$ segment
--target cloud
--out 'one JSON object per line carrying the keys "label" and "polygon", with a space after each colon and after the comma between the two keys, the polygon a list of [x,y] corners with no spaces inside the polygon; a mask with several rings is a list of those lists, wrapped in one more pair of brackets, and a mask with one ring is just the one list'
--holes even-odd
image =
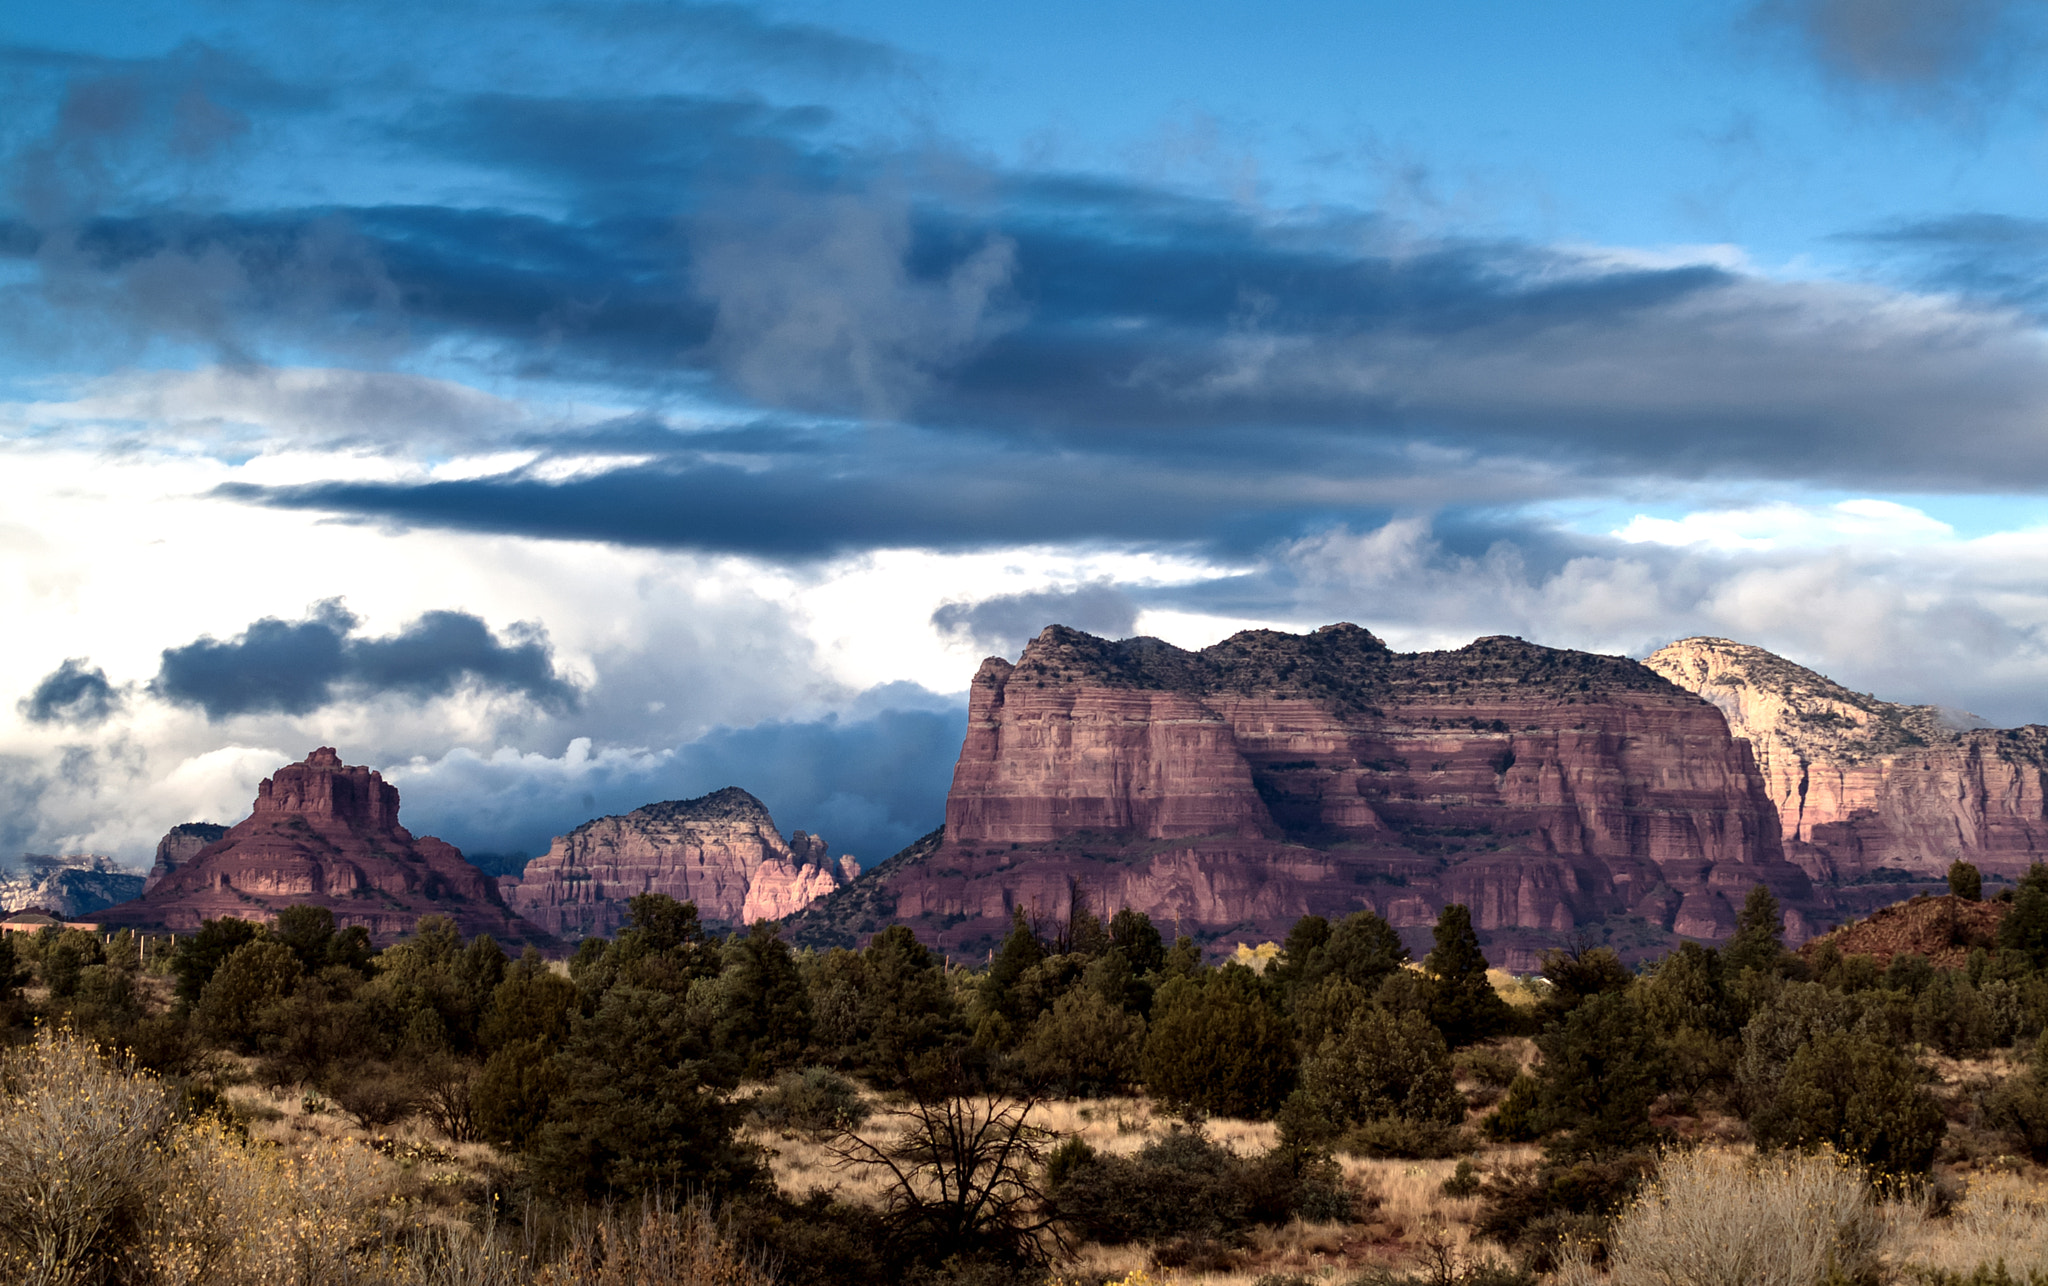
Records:
{"label": "cloud", "polygon": [[1754,9],[1754,17],[1767,26],[1785,29],[1827,75],[1846,85],[1919,95],[1992,88],[2032,46],[2039,0],[1765,0]]}
{"label": "cloud", "polygon": [[992,314],[1016,267],[1016,246],[1006,237],[991,234],[976,247],[920,274],[913,273],[911,209],[870,193],[860,197],[826,195],[753,197],[702,216],[693,242],[696,289],[717,309],[710,350],[739,390],[769,405],[790,409],[832,411],[854,408],[870,416],[891,420],[922,399],[941,370],[960,361],[1004,323]]}
{"label": "cloud", "polygon": [[57,669],[41,680],[31,694],[17,705],[19,709],[31,722],[42,724],[58,722],[87,725],[103,722],[119,709],[121,697],[99,666],[90,667],[88,658],[67,658]]}
{"label": "cloud", "polygon": [[1121,639],[1134,634],[1139,606],[1129,592],[1107,581],[1096,581],[1065,589],[1050,589],[999,595],[974,601],[945,603],[932,613],[931,622],[942,634],[1005,656],[1014,655],[1049,624],[1062,624],[1100,636]]}
{"label": "cloud", "polygon": [[1846,533],[1831,542],[1803,537],[1764,549],[1730,542],[1636,543],[1527,525],[1520,532],[1505,529],[1477,552],[1459,552],[1422,519],[1402,519],[1372,529],[1333,531],[1290,543],[1256,574],[1215,586],[1157,592],[1161,605],[1251,614],[1305,628],[1341,618],[1356,621],[1405,649],[1456,647],[1484,634],[1514,634],[1545,644],[1640,656],[1678,637],[1708,633],[1757,644],[1885,698],[1968,708],[2002,726],[2048,720],[2042,693],[2048,678],[2048,535],[2035,531],[1969,540],[1935,538],[1867,542]]}
{"label": "cloud", "polygon": [[1866,498],[1840,501],[1829,505],[1800,505],[1784,502],[1744,509],[1696,511],[1674,519],[1637,515],[1612,535],[1625,542],[1685,546],[1702,545],[1725,549],[1768,549],[1796,545],[1837,545],[1853,543],[1866,549],[1952,538],[1955,529],[1914,508],[1894,502]]}
{"label": "cloud", "polygon": [[584,29],[614,47],[629,47],[650,61],[672,61],[677,58],[738,60],[756,67],[776,67],[835,77],[883,75],[905,69],[908,60],[893,47],[819,25],[767,18],[754,6],[735,3],[650,3],[628,0],[622,3],[597,4],[581,3],[544,6],[540,11],[574,29]]}
{"label": "cloud", "polygon": [[486,757],[462,750],[390,771],[403,793],[406,824],[417,833],[434,833],[475,851],[532,856],[544,851],[551,839],[596,816],[622,813],[658,800],[694,797],[733,784],[760,796],[784,832],[800,828],[826,836],[836,853],[849,852],[871,866],[943,822],[945,798],[965,730],[965,705],[920,694],[922,708],[880,710],[862,718],[767,722],[746,728],[722,728],[668,751],[596,750],[587,739],[578,739],[559,757],[503,751]]}
{"label": "cloud", "polygon": [[579,689],[556,672],[546,635],[533,627],[514,627],[511,642],[500,642],[481,619],[463,612],[429,611],[392,636],[364,638],[353,634],[360,621],[337,600],[326,600],[297,623],[265,617],[228,642],[208,637],[163,651],[161,668],[149,690],[174,703],[200,707],[212,721],[247,713],[306,714],[350,694],[389,693],[419,701],[446,696],[466,686],[524,696],[540,707],[558,709],[576,704]]}

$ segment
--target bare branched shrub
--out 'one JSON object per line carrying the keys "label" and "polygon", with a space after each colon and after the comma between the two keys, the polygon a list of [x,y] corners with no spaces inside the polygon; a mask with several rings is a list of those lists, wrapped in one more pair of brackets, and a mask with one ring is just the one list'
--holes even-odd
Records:
{"label": "bare branched shrub", "polygon": [[1052,1136],[1031,1121],[1037,1099],[1010,1099],[970,1088],[955,1076],[914,1081],[904,1104],[881,1112],[877,1122],[896,1132],[877,1141],[844,1128],[825,1146],[843,1167],[875,1170],[884,1175],[890,1220],[899,1235],[951,1255],[988,1255],[1015,1262],[1044,1263],[1056,1232],[1048,1202],[1038,1179]]}
{"label": "bare branched shrub", "polygon": [[[1824,1282],[1874,1282],[1884,1226],[1861,1169],[1827,1152],[1811,1155],[1781,1153],[1759,1158],[1699,1149],[1665,1155],[1652,1181],[1618,1220],[1608,1242],[1611,1286],[1819,1286]],[[1568,1255],[1560,1280],[1573,1286],[1600,1280],[1585,1263]]]}
{"label": "bare branched shrub", "polygon": [[0,1065],[0,1261],[6,1280],[42,1286],[102,1281],[109,1275],[148,1197],[159,1164],[159,1144],[170,1122],[170,1101],[158,1080],[110,1061],[96,1045],[65,1030],[44,1030],[30,1046],[11,1052]]}

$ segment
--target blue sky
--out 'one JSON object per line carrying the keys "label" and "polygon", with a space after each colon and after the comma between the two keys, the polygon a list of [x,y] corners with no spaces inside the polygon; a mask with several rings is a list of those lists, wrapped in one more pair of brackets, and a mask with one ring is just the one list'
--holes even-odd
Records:
{"label": "blue sky", "polygon": [[2036,0],[1774,0],[1726,5],[673,3],[274,3],[21,5],[0,18],[0,446],[15,484],[0,500],[0,607],[16,626],[0,649],[0,850],[96,850],[138,859],[171,823],[237,817],[261,774],[321,743],[393,774],[414,823],[475,851],[530,852],[592,813],[737,784],[870,861],[937,822],[968,674],[1051,621],[1202,646],[1238,628],[1358,621],[1403,647],[1451,647],[1488,632],[1634,655],[1693,632],[1754,641],[1879,694],[2048,722],[2048,350],[2043,341],[2048,7]]}

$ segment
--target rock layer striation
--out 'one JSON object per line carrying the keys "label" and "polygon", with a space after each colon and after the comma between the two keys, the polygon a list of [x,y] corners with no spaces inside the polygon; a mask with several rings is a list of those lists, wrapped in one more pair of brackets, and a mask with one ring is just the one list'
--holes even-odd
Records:
{"label": "rock layer striation", "polygon": [[1794,939],[1807,937],[1828,905],[1801,868],[1786,861],[1777,816],[1747,744],[1732,737],[1719,711],[1634,660],[1546,648],[1507,637],[1484,638],[1456,651],[1397,654],[1366,630],[1344,623],[1303,635],[1250,630],[1196,653],[1145,638],[1114,642],[1055,625],[1031,642],[1016,665],[991,657],[971,686],[969,729],[956,770],[942,832],[797,917],[799,939],[841,941],[898,919],[954,953],[980,953],[1007,929],[1014,909],[1056,920],[1077,903],[1144,910],[1168,933],[1278,937],[1298,916],[1374,909],[1421,946],[1444,903],[1466,903],[1497,961],[1526,969],[1543,950],[1595,925],[1625,949],[1728,934],[1742,896],[1759,882],[1778,892]]}
{"label": "rock layer striation", "polygon": [[329,907],[341,927],[362,926],[381,944],[412,932],[421,916],[449,915],[465,935],[489,933],[503,945],[548,944],[547,935],[506,908],[493,881],[440,839],[413,836],[398,823],[399,792],[369,768],[344,765],[333,748],[322,748],[261,782],[251,816],[168,868],[142,896],[98,916],[106,926],[193,931],[206,919],[231,917],[268,922],[286,905],[307,904]]}
{"label": "rock layer striation", "polygon": [[1971,717],[1933,706],[1896,704],[1858,693],[1760,648],[1719,638],[1695,637],[1670,644],[1649,656],[1644,664],[1722,710],[1734,734],[1749,744],[1778,817],[1787,856],[1817,881],[1849,885],[1896,873],[1939,879],[1954,860],[1968,859],[1987,874],[2015,877],[2048,853],[2048,729],[2038,725],[2009,729],[1986,729]]}
{"label": "rock layer striation", "polygon": [[784,918],[856,877],[860,868],[851,856],[830,860],[825,840],[798,830],[785,842],[764,804],[744,790],[730,786],[701,798],[652,804],[623,815],[597,818],[554,840],[547,854],[530,862],[518,881],[503,881],[509,903],[528,918],[565,938],[611,935],[626,923],[629,899],[648,892],[695,902],[705,921],[731,926]]}

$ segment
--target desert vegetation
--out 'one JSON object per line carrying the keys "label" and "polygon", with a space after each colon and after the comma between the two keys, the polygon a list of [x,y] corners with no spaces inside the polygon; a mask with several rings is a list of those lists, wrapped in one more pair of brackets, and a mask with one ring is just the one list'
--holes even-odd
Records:
{"label": "desert vegetation", "polygon": [[[1845,954],[1829,942],[1787,952],[1769,893],[1752,893],[1735,936],[1718,950],[1692,944],[1638,968],[1590,943],[1554,953],[1534,981],[1490,972],[1464,907],[1447,908],[1421,961],[1372,913],[1299,921],[1282,943],[1214,963],[1129,910],[1101,919],[1081,906],[1045,925],[1023,918],[981,969],[951,967],[899,927],[856,950],[795,952],[766,924],[718,938],[687,904],[645,896],[615,940],[586,940],[567,962],[506,953],[433,917],[381,952],[316,908],[291,908],[269,926],[223,919],[177,941],[54,931],[0,940],[0,1252],[6,1279],[40,1283],[907,1283],[918,1286],[1187,1281],[1239,1286],[1897,1282],[1952,1286],[2048,1281],[2048,869],[2037,867],[1998,910],[1994,929],[1942,956]],[[1957,871],[1953,899],[1981,897],[1981,883]],[[1990,921],[1947,914],[1964,935]]]}

